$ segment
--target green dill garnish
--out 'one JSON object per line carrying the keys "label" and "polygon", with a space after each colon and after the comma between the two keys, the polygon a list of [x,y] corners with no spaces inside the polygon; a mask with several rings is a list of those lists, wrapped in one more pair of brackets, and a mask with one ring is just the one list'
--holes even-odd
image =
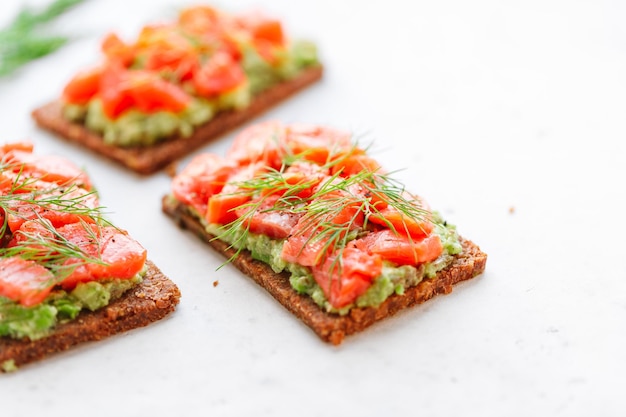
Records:
{"label": "green dill garnish", "polygon": [[[297,155],[289,155],[288,161],[278,170],[272,169],[249,180],[231,183],[239,189],[232,194],[242,194],[251,197],[251,201],[237,207],[245,213],[232,222],[221,226],[217,239],[228,241],[238,251],[229,259],[229,263],[241,252],[250,230],[250,219],[257,213],[280,212],[299,216],[299,228],[292,236],[306,236],[305,246],[309,244],[323,244],[315,264],[320,264],[330,255],[335,256],[330,269],[341,268],[342,254],[350,241],[358,237],[359,233],[367,229],[370,218],[373,214],[396,234],[401,233],[411,239],[405,219],[410,219],[420,224],[431,215],[406,192],[404,187],[389,175],[378,170],[374,172],[366,170],[343,178],[341,168],[321,182],[311,179],[294,184],[288,181],[286,175],[287,166],[299,161],[307,162],[305,153]],[[388,206],[400,213],[401,222],[400,229],[382,215],[376,200],[382,198]],[[321,168],[330,170],[352,154],[349,152],[344,155],[330,157]],[[313,186],[317,187],[313,193],[307,196],[301,197],[301,192]],[[272,196],[278,199],[268,206],[267,201]],[[336,220],[345,212],[349,213],[346,219]]]}
{"label": "green dill garnish", "polygon": [[[3,163],[0,166],[0,173],[13,172],[14,176],[11,183],[0,197],[0,257],[18,256],[23,259],[32,261],[43,266],[52,272],[54,276],[53,282],[42,283],[42,288],[63,281],[79,266],[87,264],[96,264],[107,265],[99,258],[99,227],[112,225],[103,216],[103,207],[99,206],[94,207],[90,200],[97,199],[97,192],[88,191],[75,184],[60,185],[48,184],[44,187],[38,186],[39,178],[26,176],[19,165]],[[71,242],[57,231],[49,219],[45,217],[47,212],[55,212],[78,217],[77,221],[85,230],[88,242],[97,246],[91,255],[85,249]],[[36,231],[19,230],[19,243],[15,246],[7,247],[8,243],[14,236],[9,227],[9,217],[36,222],[40,229]]]}
{"label": "green dill garnish", "polygon": [[[48,220],[38,217],[37,222],[43,227],[46,234],[35,232],[19,231],[21,238],[17,246],[0,248],[0,257],[7,257],[18,256],[26,260],[32,261],[43,266],[54,274],[54,283],[63,281],[79,266],[87,264],[94,264],[107,265],[98,257],[100,251],[98,233],[94,231],[89,223],[81,221],[81,226],[86,232],[90,244],[96,245],[95,255],[91,255],[78,245],[70,241],[56,230]],[[51,283],[46,282],[41,286],[49,287]],[[72,262],[67,263],[68,259]]]}
{"label": "green dill garnish", "polygon": [[85,0],[56,0],[41,11],[34,11],[25,7],[8,26],[0,31],[0,76],[8,75],[26,63],[54,52],[67,43],[68,38],[63,36],[49,36],[38,34],[37,30],[43,25],[52,21],[72,7]]}

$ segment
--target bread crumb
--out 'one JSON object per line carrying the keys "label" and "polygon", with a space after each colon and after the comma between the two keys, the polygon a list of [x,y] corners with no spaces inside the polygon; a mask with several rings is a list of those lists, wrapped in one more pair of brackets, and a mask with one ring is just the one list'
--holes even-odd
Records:
{"label": "bread crumb", "polygon": [[512,214],[516,213],[515,212],[515,208],[516,207],[512,206],[509,208],[509,213]]}
{"label": "bread crumb", "polygon": [[178,166],[177,162],[176,161],[167,165],[164,170],[166,173],[170,178],[174,178],[175,177],[177,172]]}
{"label": "bread crumb", "polygon": [[213,282],[213,287],[217,287],[219,283],[219,281],[217,280]]}

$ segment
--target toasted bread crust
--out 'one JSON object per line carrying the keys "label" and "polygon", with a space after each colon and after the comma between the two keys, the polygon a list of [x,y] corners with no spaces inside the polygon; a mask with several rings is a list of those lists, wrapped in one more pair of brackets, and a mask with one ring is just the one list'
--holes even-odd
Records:
{"label": "toasted bread crust", "polygon": [[146,147],[119,147],[106,144],[101,136],[89,130],[80,124],[69,121],[63,115],[63,104],[59,101],[55,101],[34,110],[32,116],[39,126],[55,133],[66,140],[77,143],[94,151],[141,174],[151,174],[164,168],[171,163],[200,147],[215,138],[241,125],[318,80],[323,76],[323,66],[315,66],[303,70],[297,77],[280,83],[256,95],[249,106],[241,110],[219,112],[212,120],[197,128],[189,138],[175,138]]}
{"label": "toasted bread crust", "polygon": [[76,320],[57,325],[52,334],[41,339],[31,341],[27,339],[13,339],[6,337],[0,338],[0,364],[12,359],[17,367],[32,362],[54,353],[66,350],[80,343],[104,339],[110,336],[147,325],[161,319],[174,310],[179,301],[180,293],[178,287],[163,274],[151,261],[147,261],[148,270],[142,282],[127,292],[120,298],[107,306],[94,312],[81,312]]}
{"label": "toasted bread crust", "polygon": [[[231,262],[239,269],[268,291],[272,296],[313,330],[323,340],[338,346],[346,336],[361,331],[378,321],[395,314],[399,311],[423,302],[438,294],[449,294],[452,290],[452,286],[461,281],[470,279],[482,273],[485,269],[487,257],[474,242],[461,238],[463,252],[456,256],[453,264],[441,271],[432,279],[424,279],[419,285],[406,289],[403,295],[392,295],[378,307],[352,308],[349,314],[342,316],[325,312],[308,296],[299,294],[290,286],[288,273],[277,274],[265,263],[252,259],[248,251],[243,251]],[[166,195],[162,202],[162,210],[174,219],[180,227],[188,229],[193,232],[219,252],[230,258],[235,252],[228,244],[207,233],[201,224],[185,205]]]}

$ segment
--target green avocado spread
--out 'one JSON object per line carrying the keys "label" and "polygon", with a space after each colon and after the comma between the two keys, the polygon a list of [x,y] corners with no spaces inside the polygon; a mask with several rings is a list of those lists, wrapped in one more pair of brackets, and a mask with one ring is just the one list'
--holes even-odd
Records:
{"label": "green avocado spread", "polygon": [[[265,235],[246,233],[245,243],[241,243],[241,247],[234,248],[248,250],[253,258],[266,263],[277,273],[286,272],[290,275],[289,280],[292,288],[299,293],[309,295],[320,307],[329,312],[345,315],[354,307],[377,307],[393,294],[403,294],[407,288],[417,285],[424,279],[433,278],[437,272],[448,266],[453,260],[453,255],[461,253],[462,249],[455,226],[443,221],[438,213],[433,213],[433,222],[436,226],[435,231],[439,234],[443,247],[443,252],[435,261],[417,266],[404,265],[400,266],[388,261],[384,261],[382,273],[374,279],[373,283],[365,293],[358,297],[355,303],[339,309],[332,307],[323,293],[322,288],[318,285],[308,267],[286,262],[280,257],[284,241],[272,239]],[[205,225],[207,232],[222,239],[221,226],[216,224]],[[236,247],[237,236],[231,235],[232,239],[227,242]]]}
{"label": "green avocado spread", "polygon": [[121,280],[113,279],[80,283],[70,292],[59,290],[53,291],[42,303],[32,307],[25,307],[5,297],[0,296],[0,337],[6,336],[18,339],[26,337],[31,340],[36,340],[48,335],[57,323],[64,323],[75,319],[82,310],[94,311],[106,306],[111,302],[119,298],[127,291],[142,281],[142,275],[139,274],[132,279]]}
{"label": "green avocado spread", "polygon": [[97,98],[92,99],[87,105],[64,104],[64,118],[74,122],[84,124],[88,129],[101,135],[105,143],[121,147],[148,146],[173,137],[190,137],[197,127],[209,121],[220,111],[244,109],[249,105],[254,96],[283,81],[296,77],[302,70],[319,64],[316,46],[309,41],[296,41],[280,55],[276,64],[272,65],[262,58],[252,46],[243,46],[242,66],[247,77],[247,81],[243,85],[209,100],[192,95],[191,103],[186,109],[179,113],[164,111],[147,114],[131,108],[114,120],[107,117],[103,111],[101,101]]}

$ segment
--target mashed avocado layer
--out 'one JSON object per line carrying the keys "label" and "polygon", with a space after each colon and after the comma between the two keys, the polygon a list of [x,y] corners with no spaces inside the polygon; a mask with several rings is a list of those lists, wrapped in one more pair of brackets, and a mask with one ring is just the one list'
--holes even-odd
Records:
{"label": "mashed avocado layer", "polygon": [[128,280],[111,279],[96,282],[80,283],[70,293],[62,290],[53,291],[41,304],[31,307],[25,307],[7,298],[0,296],[0,337],[8,336],[14,338],[21,338],[26,337],[32,341],[47,336],[57,323],[62,323],[74,320],[83,309],[94,311],[107,305],[111,302],[119,298],[127,291],[142,281],[142,275],[138,275],[132,279]]}
{"label": "mashed avocado layer", "polygon": [[[90,101],[87,106],[65,105],[64,110],[64,117],[72,121],[82,123],[90,130],[101,134],[105,143],[123,147],[127,147],[140,145],[149,146],[173,136],[182,137],[190,137],[196,127],[212,119],[216,111],[217,104],[201,99],[193,99],[187,109],[180,113],[175,113],[164,111],[146,114],[134,109],[128,110],[115,120],[108,119],[103,110],[101,101],[97,98]],[[236,94],[232,93],[231,101],[237,102]]]}
{"label": "mashed avocado layer", "polygon": [[148,114],[132,109],[127,111],[113,121],[104,114],[100,100],[95,98],[86,105],[65,104],[64,109],[64,117],[71,121],[83,124],[90,130],[101,135],[107,144],[123,147],[140,146],[149,146],[172,137],[189,137],[197,127],[211,120],[218,112],[228,110],[239,110],[247,107],[255,95],[283,81],[296,77],[303,69],[319,64],[316,46],[312,43],[305,41],[297,41],[279,56],[275,64],[271,65],[260,56],[252,46],[243,46],[242,65],[247,77],[247,82],[233,90],[226,92],[211,100],[193,96],[191,103],[185,110],[179,113],[164,111]]}
{"label": "mashed avocado layer", "polygon": [[[433,278],[437,272],[447,267],[453,260],[453,255],[460,253],[462,249],[455,226],[449,224],[443,221],[437,213],[433,213],[433,221],[436,226],[435,231],[439,234],[443,247],[443,253],[433,262],[422,264],[417,267],[406,265],[401,266],[384,260],[382,273],[376,278],[368,290],[356,300],[355,304],[339,309],[334,308],[327,300],[321,288],[315,280],[309,268],[286,262],[280,257],[284,240],[276,240],[264,235],[247,233],[244,241],[238,245],[237,236],[231,236],[228,242],[238,249],[247,249],[253,258],[265,262],[277,273],[285,271],[290,274],[290,283],[293,289],[301,294],[307,294],[324,310],[342,315],[346,314],[354,307],[377,307],[393,294],[403,294],[407,288],[417,285],[424,279]],[[215,224],[205,225],[207,233],[224,238],[219,225]]]}

